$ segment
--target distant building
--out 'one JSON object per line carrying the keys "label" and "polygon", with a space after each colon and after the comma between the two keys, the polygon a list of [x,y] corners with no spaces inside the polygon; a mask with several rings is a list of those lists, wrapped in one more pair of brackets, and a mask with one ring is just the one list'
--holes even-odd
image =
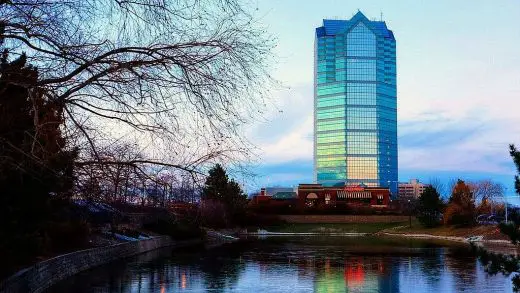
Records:
{"label": "distant building", "polygon": [[369,207],[377,209],[387,208],[390,202],[390,193],[388,188],[376,187],[371,187],[364,185],[351,185],[328,187],[321,184],[299,184],[298,188],[294,190],[291,188],[262,188],[260,194],[256,195],[251,198],[251,204],[256,205],[279,206],[284,205],[294,208],[314,208],[319,207],[324,209],[341,207]]}
{"label": "distant building", "polygon": [[409,182],[405,183],[401,182],[399,184],[399,196],[400,198],[407,197],[419,198],[420,196],[428,185],[426,184],[420,183],[418,179],[410,179]]}
{"label": "distant building", "polygon": [[368,187],[389,187],[393,195],[397,193],[396,185],[390,183],[398,181],[397,114],[396,70],[396,42],[392,31],[388,29],[385,22],[368,20],[360,11],[349,20],[337,20],[323,19],[323,25],[315,30],[314,111],[314,182],[327,187],[364,184]]}
{"label": "distant building", "polygon": [[320,184],[300,184],[298,188],[298,197],[301,203],[308,207],[321,206],[328,207],[340,205],[361,206],[376,208],[387,208],[390,201],[390,193],[388,188],[374,187],[368,187],[365,185],[346,185],[342,187],[327,187]]}
{"label": "distant building", "polygon": [[266,188],[261,188],[260,193],[255,195],[251,199],[252,203],[257,204],[261,204],[272,203],[275,201],[284,201],[297,200],[297,189],[292,187],[264,187]]}
{"label": "distant building", "polygon": [[279,193],[285,193],[296,192],[296,189],[292,187],[264,187],[266,188],[261,188],[260,195],[264,196],[268,196],[272,197],[277,195]]}

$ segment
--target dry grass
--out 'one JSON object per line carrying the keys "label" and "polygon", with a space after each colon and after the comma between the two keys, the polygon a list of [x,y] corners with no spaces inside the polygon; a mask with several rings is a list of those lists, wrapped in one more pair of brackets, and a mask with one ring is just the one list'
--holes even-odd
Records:
{"label": "dry grass", "polygon": [[384,230],[386,230],[405,225],[405,222],[399,222],[395,223],[389,222],[391,223],[290,223],[278,226],[267,227],[267,230],[273,232],[307,233],[311,232],[316,233],[344,233],[348,232],[353,233],[375,233]]}
{"label": "dry grass", "polygon": [[510,240],[507,236],[501,233],[497,225],[482,225],[471,227],[465,227],[459,228],[452,226],[441,226],[434,228],[424,228],[417,222],[412,223],[412,228],[406,227],[401,228],[390,231],[393,233],[420,234],[428,234],[438,236],[449,236],[462,237],[466,238],[472,236],[480,235],[484,237],[485,240]]}

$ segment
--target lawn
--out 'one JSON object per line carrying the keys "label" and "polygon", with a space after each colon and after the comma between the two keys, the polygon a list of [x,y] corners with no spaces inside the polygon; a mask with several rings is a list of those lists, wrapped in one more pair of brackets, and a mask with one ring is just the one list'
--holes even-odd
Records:
{"label": "lawn", "polygon": [[348,232],[353,233],[375,233],[382,230],[386,229],[395,228],[401,226],[407,225],[409,222],[398,222],[396,223],[332,223],[328,224],[324,223],[308,223],[300,224],[290,223],[278,226],[267,227],[266,230],[272,232],[283,232],[302,233],[306,232],[321,233],[344,233]]}
{"label": "lawn", "polygon": [[438,236],[453,236],[466,238],[472,236],[479,235],[483,236],[487,240],[508,240],[507,236],[501,233],[496,225],[479,225],[471,227],[462,227],[458,228],[453,226],[448,226],[442,225],[438,227],[432,228],[426,228],[421,225],[416,219],[412,223],[412,229],[407,225],[401,228],[393,230],[388,232],[396,233],[413,234],[428,234]]}

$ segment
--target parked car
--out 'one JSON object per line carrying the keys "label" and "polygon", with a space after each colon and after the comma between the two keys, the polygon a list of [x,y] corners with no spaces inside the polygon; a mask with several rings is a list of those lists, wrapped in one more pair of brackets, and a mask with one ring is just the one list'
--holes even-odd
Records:
{"label": "parked car", "polygon": [[493,215],[488,218],[489,221],[493,221],[497,223],[497,224],[502,222],[505,221],[505,218],[500,216],[494,215]]}
{"label": "parked car", "polygon": [[480,214],[482,215],[478,215],[476,219],[478,223],[479,222],[487,220],[487,218],[491,215],[487,214]]}
{"label": "parked car", "polygon": [[495,225],[500,223],[504,221],[504,218],[500,216],[493,214],[484,214],[477,216],[477,223],[481,225]]}

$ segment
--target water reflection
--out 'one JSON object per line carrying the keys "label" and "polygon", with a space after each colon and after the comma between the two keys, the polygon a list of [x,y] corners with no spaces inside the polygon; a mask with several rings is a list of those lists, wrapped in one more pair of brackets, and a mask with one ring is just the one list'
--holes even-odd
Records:
{"label": "water reflection", "polygon": [[[464,291],[465,288],[475,288],[476,282],[476,278],[477,264],[476,257],[470,249],[465,248],[454,248],[449,251],[445,256],[445,262],[446,266],[451,272],[455,279],[455,288],[457,292]],[[472,261],[459,261],[462,259],[467,259]]]}
{"label": "water reflection", "polygon": [[427,242],[398,242],[387,240],[366,238],[360,239],[278,239],[252,240],[227,245],[208,250],[197,249],[180,251],[161,250],[128,260],[119,262],[83,273],[63,282],[52,288],[47,292],[246,292],[250,293],[263,292],[482,292],[512,292],[512,286],[509,278],[500,275],[488,276],[467,247],[447,247],[443,244],[434,244]]}
{"label": "water reflection", "polygon": [[364,257],[345,257],[344,264],[340,264],[336,267],[328,267],[328,259],[323,268],[317,266],[314,270],[317,272],[314,285],[314,292],[378,292],[382,291],[389,292],[399,292],[398,276],[392,276],[392,262],[391,258],[373,257],[366,258]]}

